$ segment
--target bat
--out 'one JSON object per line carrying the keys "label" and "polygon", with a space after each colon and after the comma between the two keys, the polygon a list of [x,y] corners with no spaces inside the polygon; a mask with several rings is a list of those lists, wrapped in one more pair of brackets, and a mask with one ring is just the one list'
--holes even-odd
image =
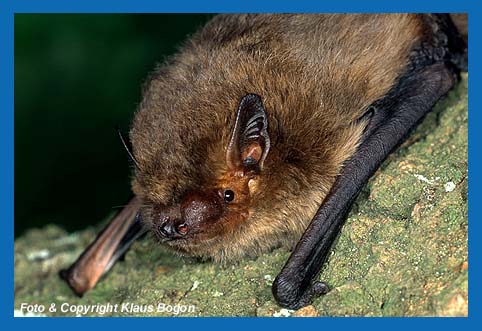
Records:
{"label": "bat", "polygon": [[279,305],[292,309],[301,308],[329,290],[328,285],[318,280],[319,273],[357,195],[388,155],[407,138],[410,133],[439,100],[456,84],[460,70],[467,70],[467,40],[459,31],[468,25],[465,15],[433,14],[313,14],[305,15],[269,14],[217,15],[186,42],[179,52],[151,74],[143,89],[143,97],[134,118],[128,139],[120,136],[134,167],[132,186],[134,197],[113,219],[71,267],[59,273],[79,296],[95,286],[99,279],[127,250],[135,240],[149,232],[155,240],[180,254],[228,262],[248,256],[257,256],[280,245],[292,249],[291,255],[273,283],[272,292]]}

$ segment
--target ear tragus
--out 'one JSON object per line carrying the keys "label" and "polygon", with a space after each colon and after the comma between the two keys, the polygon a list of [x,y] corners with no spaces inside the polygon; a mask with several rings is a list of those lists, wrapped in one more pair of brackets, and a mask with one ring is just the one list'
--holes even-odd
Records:
{"label": "ear tragus", "polygon": [[270,139],[267,131],[268,125],[267,115],[264,109],[260,96],[253,94],[248,94],[241,99],[237,112],[235,123],[227,150],[226,158],[228,167],[232,169],[241,166],[248,168],[258,167],[261,169],[270,147]]}

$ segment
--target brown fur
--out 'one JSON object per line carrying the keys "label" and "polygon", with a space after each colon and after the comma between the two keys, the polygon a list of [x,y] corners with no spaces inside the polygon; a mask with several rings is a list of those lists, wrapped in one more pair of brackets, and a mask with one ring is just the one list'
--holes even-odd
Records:
{"label": "brown fur", "polygon": [[[134,154],[139,166],[132,183],[134,193],[141,198],[146,206],[142,211],[145,222],[154,229],[157,225],[155,210],[178,205],[186,192],[206,188],[232,188],[246,195],[242,201],[229,206],[221,225],[204,230],[213,234],[205,240],[179,241],[171,244],[181,252],[222,261],[260,253],[278,245],[293,245],[299,239],[333,183],[343,164],[355,151],[365,126],[364,122],[357,121],[372,103],[386,94],[394,85],[408,63],[411,50],[423,41],[424,21],[420,15],[393,15],[221,15],[216,17],[186,43],[179,53],[153,74],[144,92],[143,100],[135,117],[130,135]],[[253,179],[235,175],[237,170],[227,168],[226,153],[239,101],[246,93],[255,93],[262,97],[268,118],[271,147],[261,172]]]}

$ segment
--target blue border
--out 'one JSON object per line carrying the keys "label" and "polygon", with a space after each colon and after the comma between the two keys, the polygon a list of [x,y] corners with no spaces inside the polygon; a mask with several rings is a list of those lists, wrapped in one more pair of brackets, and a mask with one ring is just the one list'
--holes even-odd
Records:
{"label": "blue border", "polygon": [[83,328],[95,324],[100,327],[130,328],[135,327],[145,327],[144,322],[155,328],[186,326],[209,327],[213,323],[227,324],[232,328],[232,319],[221,318],[185,319],[106,319],[93,318],[73,320],[60,318],[40,319],[13,319],[13,227],[14,153],[13,130],[14,113],[13,82],[13,13],[65,13],[70,12],[93,13],[184,12],[439,12],[469,12],[469,55],[470,61],[469,96],[469,206],[469,242],[470,269],[469,296],[469,318],[442,319],[438,318],[354,319],[255,319],[245,318],[236,320],[236,326],[254,323],[268,323],[275,327],[292,327],[296,324],[302,323],[315,324],[319,327],[346,327],[355,328],[380,326],[401,327],[435,327],[442,329],[466,328],[479,323],[480,296],[480,242],[478,237],[481,232],[481,225],[477,216],[481,215],[478,201],[481,196],[480,177],[478,170],[482,168],[481,159],[478,153],[481,131],[479,127],[482,114],[478,109],[481,104],[482,93],[475,93],[481,86],[481,54],[480,50],[482,15],[475,1],[463,0],[407,0],[398,2],[377,0],[358,1],[354,0],[341,0],[323,3],[319,1],[291,1],[276,0],[263,1],[241,0],[228,1],[222,0],[179,0],[165,4],[154,0],[138,0],[134,1],[120,0],[3,0],[0,4],[0,145],[1,151],[0,166],[0,253],[2,270],[0,274],[0,304],[1,318],[16,329],[47,327]]}
{"label": "blue border", "polygon": [[0,298],[0,310],[2,314],[13,311],[14,307],[13,287],[14,283],[13,254],[13,242],[14,214],[13,210],[14,196],[13,192],[14,188],[13,163],[14,150],[13,139],[14,122],[13,119],[13,102],[14,98],[13,85],[14,79],[13,66],[14,62],[13,57],[13,16],[10,10],[5,10],[0,4],[0,47],[3,51],[0,54],[0,123],[1,127],[0,134],[0,149],[3,155],[0,165],[0,231],[1,235],[0,246],[1,265],[4,271],[0,273],[0,292],[5,294]]}
{"label": "blue border", "polygon": [[191,13],[216,12],[236,13],[243,12],[375,12],[432,12],[436,11],[441,12],[466,12],[472,6],[469,0],[411,0],[399,1],[367,0],[363,1],[351,0],[343,0],[330,2],[301,0],[297,1],[269,0],[235,0],[231,1],[219,0],[206,0],[202,1],[190,0],[182,0],[166,2],[151,0],[138,0],[134,1],[128,0],[72,0],[68,1],[62,0],[23,0],[15,1],[11,0],[11,8],[14,12],[23,13],[58,13],[62,12],[103,13],[111,13],[175,12]]}

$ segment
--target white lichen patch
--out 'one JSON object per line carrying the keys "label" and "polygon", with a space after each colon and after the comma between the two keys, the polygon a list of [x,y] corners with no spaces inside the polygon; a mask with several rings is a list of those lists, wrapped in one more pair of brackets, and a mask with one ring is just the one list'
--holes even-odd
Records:
{"label": "white lichen patch", "polygon": [[216,297],[220,297],[224,295],[224,294],[223,292],[215,291],[213,295],[211,296]]}
{"label": "white lichen patch", "polygon": [[264,278],[266,285],[271,286],[273,282],[273,277],[271,275],[267,274],[262,278]]}
{"label": "white lichen patch", "polygon": [[18,309],[15,309],[14,312],[14,317],[47,317],[47,315],[39,313],[29,312],[25,312],[25,313]]}
{"label": "white lichen patch", "polygon": [[436,181],[440,179],[440,177],[436,177],[431,179],[429,179],[424,176],[420,174],[414,174],[414,175],[417,179],[421,181],[430,184],[428,185],[433,185],[435,182]]}
{"label": "white lichen patch", "polygon": [[454,182],[450,181],[444,184],[445,192],[452,192],[455,188],[456,186]]}
{"label": "white lichen patch", "polygon": [[195,291],[193,290],[197,289],[200,284],[200,282],[196,280],[195,282],[194,280],[194,282],[190,290],[191,291]]}
{"label": "white lichen patch", "polygon": [[59,246],[57,247],[68,245],[74,245],[78,243],[79,239],[79,234],[77,233],[73,233],[69,235],[59,238],[54,241],[54,246]]}
{"label": "white lichen patch", "polygon": [[283,308],[280,311],[273,313],[273,317],[290,317],[294,310],[291,310]]}
{"label": "white lichen patch", "polygon": [[27,260],[30,261],[41,261],[49,258],[50,256],[50,251],[46,249],[41,249],[41,250],[29,252],[27,254]]}

